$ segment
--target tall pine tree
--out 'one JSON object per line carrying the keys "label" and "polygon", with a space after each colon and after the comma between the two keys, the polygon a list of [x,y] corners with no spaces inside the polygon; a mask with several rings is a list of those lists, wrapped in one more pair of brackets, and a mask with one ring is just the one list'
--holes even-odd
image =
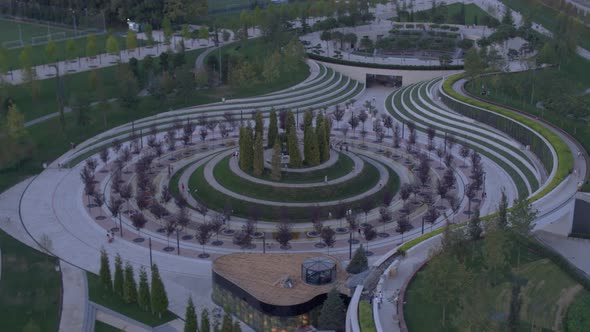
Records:
{"label": "tall pine tree", "polygon": [[123,296],[124,280],[123,265],[122,260],[119,254],[117,254],[115,258],[115,266],[114,279],[113,284],[114,292],[120,296]]}
{"label": "tall pine tree", "polygon": [[104,249],[102,249],[101,252],[100,263],[99,278],[104,287],[108,289],[108,290],[112,290],[112,279],[111,275],[108,255]]}
{"label": "tall pine tree", "polygon": [[264,127],[264,123],[263,119],[262,114],[260,111],[256,111],[255,116],[255,126],[254,131],[255,131],[254,135],[255,137],[258,133],[262,138]]}
{"label": "tall pine tree", "polygon": [[158,270],[157,265],[154,264],[152,268],[151,287],[151,304],[152,312],[156,314],[161,318],[162,314],[167,310],[168,306],[168,300],[166,292]]}
{"label": "tall pine tree", "polygon": [[320,164],[320,151],[318,145],[318,140],[317,136],[312,127],[309,127],[306,131],[304,138],[305,159],[307,166],[315,166]]}
{"label": "tall pine tree", "polygon": [[328,160],[330,152],[329,150],[329,146],[327,145],[328,141],[326,136],[326,132],[325,121],[321,112],[316,119],[316,133],[318,145],[320,162],[324,162]]}
{"label": "tall pine tree", "polygon": [[313,134],[313,112],[310,108],[305,112],[303,121],[304,145],[304,158],[308,166],[315,166],[320,162],[316,163],[315,162],[312,150],[314,147],[311,143],[312,138]]}
{"label": "tall pine tree", "polygon": [[128,261],[125,266],[125,276],[123,294],[123,298],[125,302],[129,304],[137,302],[137,286],[134,277],[134,273],[132,265]]}
{"label": "tall pine tree", "polygon": [[204,307],[201,313],[201,317],[200,332],[210,332],[210,328],[211,324],[210,323],[208,310],[205,308]]}
{"label": "tall pine tree", "polygon": [[288,131],[287,142],[287,147],[290,159],[289,162],[289,166],[293,168],[298,168],[302,166],[302,162],[301,153],[299,149],[299,145],[295,127],[293,124]]}
{"label": "tall pine tree", "polygon": [[278,138],[278,129],[277,116],[275,110],[273,109],[270,114],[269,124],[267,136],[267,146],[268,148],[272,148],[274,146],[275,142]]}
{"label": "tall pine tree", "polygon": [[185,317],[185,321],[184,332],[197,332],[198,327],[197,316],[196,314],[194,305],[191,297],[189,296],[186,309]]}
{"label": "tall pine tree", "polygon": [[344,324],[346,317],[346,312],[344,304],[342,300],[338,291],[334,287],[329,293],[322,307],[318,321],[319,327],[320,329],[329,330],[343,330]]}
{"label": "tall pine tree", "polygon": [[240,148],[239,163],[241,169],[247,172],[251,172],[253,168],[253,144],[254,142],[253,137],[252,128],[249,123],[248,126],[240,128],[240,139],[239,144]]}
{"label": "tall pine tree", "polygon": [[142,265],[139,272],[139,280],[138,303],[142,310],[147,311],[151,308],[151,299],[147,273],[144,267]]}
{"label": "tall pine tree", "polygon": [[261,176],[263,172],[264,168],[264,151],[262,135],[261,133],[256,132],[254,143],[253,152],[253,174],[256,176]]}

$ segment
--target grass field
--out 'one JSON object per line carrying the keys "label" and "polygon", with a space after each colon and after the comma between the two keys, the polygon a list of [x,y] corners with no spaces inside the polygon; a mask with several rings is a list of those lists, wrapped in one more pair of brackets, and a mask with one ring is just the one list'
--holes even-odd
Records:
{"label": "grass field", "polygon": [[161,325],[177,318],[174,314],[167,310],[162,316],[162,318],[158,318],[158,316],[151,314],[151,312],[141,310],[137,304],[126,304],[121,297],[113,292],[108,290],[101,284],[97,275],[87,272],[86,274],[88,282],[89,299],[94,302],[117,312],[123,315],[153,327]]}
{"label": "grass field", "polygon": [[107,324],[99,321],[95,321],[94,330],[94,332],[119,332],[122,330]]}
{"label": "grass field", "polygon": [[[344,176],[353,170],[354,162],[351,158],[341,153],[340,152],[338,159],[334,165],[319,170],[299,173],[300,172],[282,172],[280,182],[285,183],[306,183],[323,182],[327,175],[329,180],[334,180],[343,176]],[[270,168],[265,168],[263,174],[260,178],[268,181],[272,181]]]}
{"label": "grass field", "polygon": [[[526,282],[521,291],[521,299],[519,331],[531,331],[532,326],[535,331],[563,331],[562,323],[569,305],[577,294],[586,294],[586,291],[563,271],[548,259],[540,256],[526,248],[520,247],[520,262],[517,249],[513,248],[511,252],[511,273],[514,278]],[[404,313],[410,331],[463,331],[463,328],[450,327],[449,319],[457,315],[459,309],[456,304],[448,305],[447,310],[447,321],[446,328],[441,328],[442,307],[433,304],[426,299],[420,290],[429,287],[419,273],[411,282],[408,288]],[[494,322],[502,326],[500,330],[504,331],[509,311],[511,294],[511,287],[510,276],[506,276],[499,284],[486,290],[478,305],[476,314],[472,308],[470,312],[481,317],[486,317],[490,322]],[[483,272],[482,259],[477,259],[468,262],[468,266],[472,267],[474,271]],[[481,241],[472,250],[477,253],[481,250]]]}
{"label": "grass field", "polygon": [[[485,17],[491,17],[488,13],[481,8],[475,4],[465,4],[465,24],[470,25],[474,24],[477,16],[477,20],[478,24],[482,24],[482,19]],[[460,13],[461,9],[461,3],[454,3],[447,6],[447,15],[444,23],[458,24],[463,22],[457,22],[454,18]],[[414,14],[414,21],[419,22],[428,22],[432,21],[428,18],[430,14],[430,9],[427,10],[419,11]],[[406,16],[405,18],[401,21],[406,21]]]}
{"label": "grass field", "polygon": [[0,243],[2,266],[0,285],[0,322],[2,331],[58,331],[62,288],[61,281],[61,273],[55,269],[58,264],[58,260],[35,250],[22,243],[0,230]]}
{"label": "grass field", "polygon": [[66,33],[67,37],[70,37],[74,35],[74,31],[67,28],[50,25],[37,24],[35,23],[5,19],[0,19],[0,44],[7,41],[13,41],[21,39],[25,45],[32,43],[32,37],[42,36],[55,33],[62,32]]}
{"label": "grass field", "polygon": [[377,332],[375,322],[373,318],[373,312],[372,305],[367,301],[360,301],[358,310],[359,312],[359,324],[362,332]]}
{"label": "grass field", "polygon": [[255,4],[264,5],[270,2],[270,0],[208,0],[208,8],[209,12],[217,13],[218,12],[229,11],[241,9],[248,9]]}

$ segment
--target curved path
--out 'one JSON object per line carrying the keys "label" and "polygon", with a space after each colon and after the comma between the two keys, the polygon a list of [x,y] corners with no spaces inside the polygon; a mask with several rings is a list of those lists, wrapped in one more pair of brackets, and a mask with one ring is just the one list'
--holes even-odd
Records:
{"label": "curved path", "polygon": [[[311,167],[295,168],[281,168],[281,171],[285,172],[294,173],[305,173],[319,170],[327,168],[332,166],[338,162],[339,157],[338,153],[334,150],[330,148],[330,158],[326,161],[316,166]],[[264,150],[264,167],[269,169],[273,167],[270,162],[268,161],[272,159],[272,149]],[[302,141],[301,135],[298,135],[298,140]],[[302,156],[304,151],[301,151]]]}
{"label": "curved path", "polygon": [[[251,182],[263,185],[277,187],[302,188],[310,188],[320,186],[327,186],[345,182],[359,175],[364,168],[364,162],[355,154],[347,152],[341,152],[352,159],[354,163],[353,170],[345,175],[332,180],[327,181],[304,183],[292,183],[271,181],[262,179],[251,175],[245,172],[239,167],[237,158],[231,158],[229,161],[230,170],[238,176]],[[329,167],[329,166],[322,165],[326,163],[323,163],[319,169],[323,169]],[[338,153],[331,149],[331,155],[338,155]],[[319,168],[313,167],[314,170]],[[311,171],[311,167],[308,171]],[[299,172],[301,169],[297,169]],[[337,158],[335,158],[336,162]]]}

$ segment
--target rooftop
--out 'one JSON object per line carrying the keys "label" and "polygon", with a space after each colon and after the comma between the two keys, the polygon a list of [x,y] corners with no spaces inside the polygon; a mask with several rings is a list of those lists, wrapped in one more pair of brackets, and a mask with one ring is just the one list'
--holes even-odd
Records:
{"label": "rooftop", "polygon": [[[280,306],[289,306],[307,302],[317,296],[329,292],[331,288],[336,286],[342,294],[349,294],[345,284],[348,275],[342,268],[336,259],[330,256],[316,253],[276,254],[237,253],[219,257],[213,263],[213,271],[247,292],[260,301],[268,304]],[[301,280],[301,267],[305,260],[312,258],[320,258],[324,262],[331,260],[337,264],[337,280],[333,283],[319,286],[309,285]],[[292,282],[292,288],[285,287],[285,283],[289,278]]]}

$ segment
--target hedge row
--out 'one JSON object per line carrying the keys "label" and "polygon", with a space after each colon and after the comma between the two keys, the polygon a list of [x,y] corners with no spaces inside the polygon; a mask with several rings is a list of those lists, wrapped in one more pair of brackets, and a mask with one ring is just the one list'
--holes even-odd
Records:
{"label": "hedge row", "polygon": [[382,69],[414,70],[459,70],[463,69],[463,65],[431,66],[422,66],[400,65],[391,65],[383,64],[369,63],[339,59],[317,55],[312,53],[308,53],[308,57],[311,59],[324,62],[345,65],[359,67],[375,68]]}
{"label": "hedge row", "polygon": [[[531,198],[531,202],[539,199],[548,193],[560,184],[572,171],[574,162],[572,154],[566,143],[555,133],[543,125],[525,116],[500,107],[481,102],[461,95],[453,89],[453,84],[464,77],[464,74],[457,74],[447,79],[442,86],[443,91],[449,96],[455,99],[473,106],[469,112],[469,116],[479,120],[481,112],[476,107],[482,108],[487,110],[507,117],[517,122],[521,123],[520,128],[526,129],[521,125],[524,124],[541,135],[550,143],[555,150],[558,158],[558,166],[555,176],[547,186],[535,196]],[[544,151],[537,155],[541,160],[550,174],[552,167],[548,167],[549,162],[548,155],[551,151]],[[501,130],[506,129],[506,133],[510,135],[514,134],[514,129],[509,130],[511,125],[498,123],[497,128]],[[531,144],[535,153],[543,150],[538,143]],[[527,134],[520,133],[521,137],[530,137],[530,143],[534,142],[533,133]],[[446,102],[451,99],[443,95],[443,100]],[[462,109],[457,109],[458,112],[464,109],[465,105],[461,104]],[[458,103],[454,100],[453,107]],[[526,131],[531,132],[527,128]],[[551,158],[551,166],[553,161]]]}

